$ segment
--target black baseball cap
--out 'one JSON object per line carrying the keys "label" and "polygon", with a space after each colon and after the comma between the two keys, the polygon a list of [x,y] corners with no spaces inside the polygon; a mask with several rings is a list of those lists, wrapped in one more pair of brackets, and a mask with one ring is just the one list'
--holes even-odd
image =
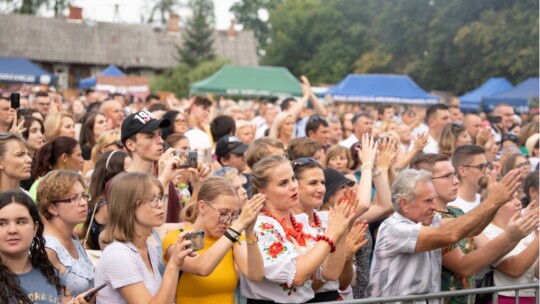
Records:
{"label": "black baseball cap", "polygon": [[121,140],[124,144],[127,139],[133,135],[139,133],[148,133],[152,132],[158,128],[166,128],[171,125],[171,121],[167,118],[163,119],[158,119],[149,111],[144,110],[139,112],[134,113],[126,117],[122,123],[121,128]]}
{"label": "black baseball cap", "polygon": [[324,172],[326,191],[324,197],[324,202],[327,202],[331,196],[335,194],[337,190],[344,186],[348,185],[350,186],[354,186],[355,182],[346,177],[338,171],[330,168],[327,168],[322,171]]}
{"label": "black baseball cap", "polygon": [[229,153],[233,153],[239,155],[243,155],[249,146],[245,144],[237,137],[232,135],[226,135],[219,139],[216,144],[216,148],[215,152],[218,160],[222,157],[226,156]]}

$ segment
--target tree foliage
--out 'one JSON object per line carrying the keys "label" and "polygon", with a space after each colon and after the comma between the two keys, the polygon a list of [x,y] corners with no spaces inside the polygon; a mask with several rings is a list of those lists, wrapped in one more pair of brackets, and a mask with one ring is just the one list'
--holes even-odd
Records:
{"label": "tree foliage", "polygon": [[147,22],[152,23],[156,22],[156,16],[158,16],[160,24],[165,25],[167,22],[169,15],[174,12],[178,9],[183,6],[180,0],[146,0],[151,3],[152,7],[150,11]]}
{"label": "tree foliage", "polygon": [[213,59],[215,56],[213,47],[215,23],[214,14],[214,8],[212,0],[190,0],[189,3],[192,13],[192,17],[187,21],[186,26],[183,31],[184,35],[183,34],[184,41],[182,45],[177,48],[180,62],[192,67],[196,66],[200,62]]}
{"label": "tree foliage", "polygon": [[54,16],[58,17],[63,15],[64,11],[67,7],[72,1],[70,0],[0,0],[0,6],[4,5],[9,9],[4,13],[14,13],[36,15],[40,9],[44,8],[48,10],[52,10],[54,12]]}
{"label": "tree foliage", "polygon": [[150,84],[152,91],[167,91],[174,92],[178,96],[189,96],[189,88],[190,84],[208,77],[217,71],[224,65],[230,63],[229,59],[217,58],[215,59],[201,62],[194,67],[191,67],[184,63],[179,64],[173,68],[166,70],[161,76],[157,76],[152,79]]}
{"label": "tree foliage", "polygon": [[[531,76],[538,76],[539,32],[538,0],[454,0],[450,1],[432,0],[287,0],[278,1],[241,0],[233,8],[236,17],[245,28],[253,29],[258,39],[269,43],[258,43],[264,49],[262,63],[287,67],[296,75],[306,74],[314,83],[335,83],[349,73],[389,73],[408,74],[423,87],[430,90],[445,90],[460,94],[477,86],[492,76],[504,76],[515,84]],[[256,13],[258,4],[269,10],[269,21],[263,22]],[[266,2],[273,2],[271,6],[265,7]],[[258,28],[267,29],[262,34]]]}

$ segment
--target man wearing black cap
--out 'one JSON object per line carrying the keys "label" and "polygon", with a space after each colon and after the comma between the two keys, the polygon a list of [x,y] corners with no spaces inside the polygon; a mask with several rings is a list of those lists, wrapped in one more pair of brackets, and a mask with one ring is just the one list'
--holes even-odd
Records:
{"label": "man wearing black cap", "polygon": [[[130,115],[124,120],[121,126],[121,140],[133,161],[126,171],[131,172],[142,172],[151,174],[155,174],[157,171],[154,166],[160,159],[164,153],[163,140],[161,137],[162,129],[170,126],[171,122],[167,119],[156,119],[152,113],[145,110]],[[168,153],[166,164],[158,178],[164,187],[165,194],[172,193],[176,193],[174,185],[172,182],[173,178],[180,173],[180,169],[175,169],[180,160],[172,155],[172,149]],[[180,203],[177,195],[169,195],[167,218],[167,222],[179,222],[180,207]]]}
{"label": "man wearing black cap", "polygon": [[216,144],[216,148],[215,152],[217,157],[218,162],[224,167],[230,167],[235,168],[246,177],[246,182],[242,185],[248,193],[248,197],[251,197],[251,189],[249,181],[249,174],[242,173],[247,167],[246,159],[244,155],[249,145],[244,144],[238,137],[231,135],[226,135],[219,139]]}

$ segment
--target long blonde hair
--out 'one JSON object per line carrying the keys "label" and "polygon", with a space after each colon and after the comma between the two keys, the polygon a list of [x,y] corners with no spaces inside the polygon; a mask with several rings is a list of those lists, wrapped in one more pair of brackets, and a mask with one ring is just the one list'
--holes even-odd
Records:
{"label": "long blonde hair", "polygon": [[[281,131],[280,130],[284,123],[286,119],[290,117],[293,118],[293,115],[287,112],[282,112],[278,114],[277,114],[273,122],[271,128],[270,126],[269,136],[277,139],[281,135]],[[291,138],[291,139],[294,138],[294,130]]]}
{"label": "long blonde hair", "polygon": [[117,141],[120,141],[120,132],[119,132],[115,130],[110,130],[112,131],[106,131],[104,132],[97,138],[95,146],[92,149],[91,155],[91,159],[93,163],[96,163],[99,157],[102,153],[101,150],[107,146]]}

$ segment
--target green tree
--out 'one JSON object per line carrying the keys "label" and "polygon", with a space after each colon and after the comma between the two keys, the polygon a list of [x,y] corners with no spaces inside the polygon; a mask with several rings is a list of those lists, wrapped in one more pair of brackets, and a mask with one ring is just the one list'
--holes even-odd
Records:
{"label": "green tree", "polygon": [[193,67],[188,66],[187,64],[181,63],[174,67],[165,71],[161,76],[156,76],[151,80],[150,84],[152,91],[167,91],[174,92],[179,97],[184,97],[189,95],[189,88],[190,84],[208,77],[210,76],[218,70],[224,65],[230,63],[229,59],[217,58],[216,59],[200,62],[197,66]]}
{"label": "green tree", "polygon": [[179,0],[146,0],[149,2],[153,3],[147,22],[152,23],[156,22],[156,15],[160,16],[159,17],[159,22],[164,25],[167,23],[167,17],[172,13],[183,6]]}
{"label": "green tree", "polygon": [[2,4],[10,8],[6,13],[18,13],[23,14],[36,15],[40,9],[44,7],[48,10],[53,10],[55,18],[56,17],[62,16],[64,12],[71,0],[24,0],[20,1],[14,0],[0,0],[0,4]]}
{"label": "green tree", "polygon": [[234,3],[230,10],[235,17],[237,23],[242,25],[244,29],[248,29],[253,30],[257,41],[257,46],[260,55],[264,55],[264,50],[269,41],[271,26],[268,19],[263,20],[261,14],[267,14],[284,0],[242,0]]}
{"label": "green tree", "polygon": [[367,35],[370,30],[368,26],[370,16],[366,12],[365,0],[337,0],[333,1],[311,0],[285,1],[270,12],[270,22],[272,26],[272,31],[270,37],[272,43],[266,47],[266,56],[262,59],[263,64],[285,66],[295,75],[306,74],[313,83],[329,83],[336,82],[348,73],[352,72],[354,63],[360,53],[368,50],[369,42]]}
{"label": "green tree", "polygon": [[214,17],[214,8],[212,0],[190,0],[189,5],[192,12],[192,17],[187,21],[183,36],[184,40],[182,46],[177,47],[180,62],[192,67],[196,66],[200,62],[213,59],[215,56],[213,47],[215,22]]}

